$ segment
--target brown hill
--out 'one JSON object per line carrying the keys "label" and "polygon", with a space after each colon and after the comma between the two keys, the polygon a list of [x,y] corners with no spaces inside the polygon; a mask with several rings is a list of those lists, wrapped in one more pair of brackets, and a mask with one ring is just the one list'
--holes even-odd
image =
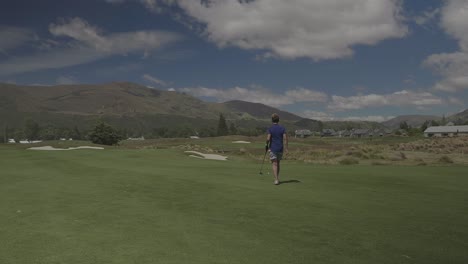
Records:
{"label": "brown hill", "polygon": [[254,103],[243,101],[237,100],[230,101],[219,104],[231,111],[229,112],[236,113],[240,117],[246,117],[245,113],[256,119],[270,120],[271,114],[276,113],[280,116],[281,120],[286,120],[290,122],[295,121],[301,120],[303,118],[297,115],[284,111],[280,110],[276,108],[270,107],[260,103]]}
{"label": "brown hill", "polygon": [[183,93],[151,89],[141,85],[123,82],[116,82],[107,84],[91,85],[28,86],[9,84],[0,84],[0,127],[7,126],[11,128],[22,128],[25,120],[32,118],[42,126],[63,127],[78,127],[85,130],[90,129],[98,119],[103,119],[119,128],[135,131],[151,131],[156,128],[167,127],[176,129],[186,127],[195,129],[216,128],[220,112],[224,114],[228,122],[247,129],[260,129],[269,125],[269,118],[272,113],[279,113],[284,121],[288,120],[292,121],[300,119],[298,116],[260,104],[237,101],[218,104],[205,102],[194,97]]}
{"label": "brown hill", "polygon": [[131,83],[110,83],[99,85],[70,85],[48,86],[20,86],[9,84],[0,84],[0,109],[18,112],[43,112],[78,115],[92,115],[131,116],[139,114],[163,114],[176,115],[194,118],[201,118],[210,119],[217,118],[219,112],[225,111],[222,106],[206,103],[191,96],[182,93],[162,91]]}
{"label": "brown hill", "polygon": [[468,109],[467,109],[463,111],[448,117],[447,120],[454,122],[456,124],[460,125],[464,125],[468,124]]}

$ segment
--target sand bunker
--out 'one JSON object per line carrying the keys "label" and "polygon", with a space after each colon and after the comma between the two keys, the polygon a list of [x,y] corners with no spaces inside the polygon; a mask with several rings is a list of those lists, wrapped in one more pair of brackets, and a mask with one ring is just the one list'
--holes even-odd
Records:
{"label": "sand bunker", "polygon": [[223,161],[227,160],[227,157],[215,154],[205,154],[195,151],[186,151],[184,152],[189,154],[191,153],[196,155],[188,155],[191,157],[204,159],[219,160],[223,160]]}
{"label": "sand bunker", "polygon": [[42,147],[32,147],[28,149],[33,150],[45,150],[49,151],[66,150],[71,150],[84,149],[88,149],[101,150],[105,148],[100,147],[81,146],[79,147],[70,147],[66,149],[60,148],[55,148],[51,146],[44,146]]}
{"label": "sand bunker", "polygon": [[234,141],[231,143],[242,144],[248,144],[252,142],[244,141]]}

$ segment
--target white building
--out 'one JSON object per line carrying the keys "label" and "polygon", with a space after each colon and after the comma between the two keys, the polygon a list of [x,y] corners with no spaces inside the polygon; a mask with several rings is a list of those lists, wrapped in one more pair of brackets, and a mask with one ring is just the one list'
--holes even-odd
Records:
{"label": "white building", "polygon": [[299,130],[295,130],[295,137],[298,137],[302,138],[307,137],[312,135],[312,132],[309,130],[305,129],[301,129]]}
{"label": "white building", "polygon": [[463,125],[465,126],[436,126],[428,127],[424,132],[425,137],[443,137],[464,136],[468,136],[468,125]]}

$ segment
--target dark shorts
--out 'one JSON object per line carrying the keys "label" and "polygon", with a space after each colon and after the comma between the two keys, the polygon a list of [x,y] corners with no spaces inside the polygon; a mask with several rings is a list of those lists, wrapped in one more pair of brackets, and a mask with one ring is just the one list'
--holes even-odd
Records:
{"label": "dark shorts", "polygon": [[282,159],[283,153],[281,152],[276,152],[270,151],[270,156],[269,154],[270,158],[271,161],[276,160],[280,161]]}

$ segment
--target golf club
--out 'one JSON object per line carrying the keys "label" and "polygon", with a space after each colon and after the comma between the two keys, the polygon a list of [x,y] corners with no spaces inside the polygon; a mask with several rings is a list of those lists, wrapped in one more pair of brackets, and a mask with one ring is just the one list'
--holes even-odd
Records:
{"label": "golf club", "polygon": [[262,171],[265,159],[266,155],[268,151],[265,151],[264,157],[262,163],[261,168],[259,174],[262,175],[263,175],[263,172]]}

